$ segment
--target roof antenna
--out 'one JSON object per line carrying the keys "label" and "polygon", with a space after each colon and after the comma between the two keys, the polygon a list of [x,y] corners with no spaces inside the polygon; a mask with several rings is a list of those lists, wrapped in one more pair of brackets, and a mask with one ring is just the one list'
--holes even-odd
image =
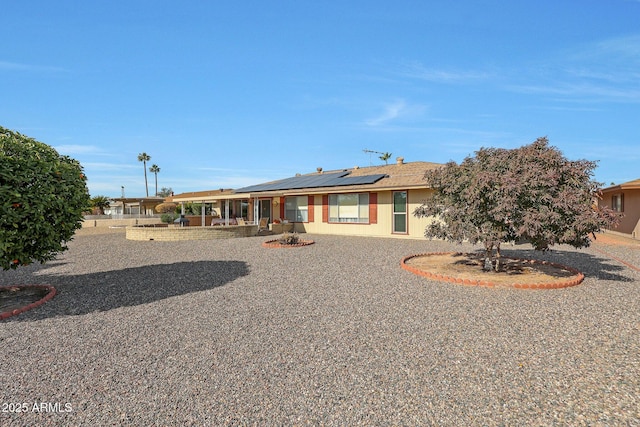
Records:
{"label": "roof antenna", "polygon": [[372,166],[371,158],[371,154],[373,153],[380,154],[380,159],[385,161],[385,164],[388,164],[388,159],[391,158],[392,153],[385,152],[385,153],[367,149],[364,149],[363,152],[368,153],[370,161],[369,162],[369,166]]}

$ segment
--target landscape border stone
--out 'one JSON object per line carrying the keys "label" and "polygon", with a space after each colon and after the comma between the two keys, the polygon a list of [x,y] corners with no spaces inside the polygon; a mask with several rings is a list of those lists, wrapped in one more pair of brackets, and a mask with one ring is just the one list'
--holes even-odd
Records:
{"label": "landscape border stone", "polygon": [[4,312],[0,313],[0,320],[3,320],[13,316],[17,315],[26,311],[37,307],[52,299],[56,294],[56,290],[53,286],[49,285],[42,285],[28,284],[26,285],[22,285],[0,286],[0,289],[8,289],[17,288],[21,289],[28,288],[45,289],[49,291],[44,297],[34,302],[14,310]]}
{"label": "landscape border stone", "polygon": [[422,256],[458,254],[460,252],[433,252],[431,253],[425,253],[409,255],[402,258],[401,263],[402,268],[413,273],[433,280],[465,285],[468,286],[480,286],[493,288],[498,287],[508,287],[520,289],[556,289],[569,287],[579,285],[584,279],[584,274],[574,268],[560,264],[547,261],[521,258],[507,257],[503,257],[503,259],[509,259],[519,261],[525,261],[534,264],[548,265],[565,270],[575,274],[567,280],[558,282],[538,283],[524,283],[502,284],[498,285],[492,282],[484,280],[463,279],[434,273],[410,266],[406,263],[409,259]]}
{"label": "landscape border stone", "polygon": [[315,243],[313,240],[299,240],[298,243],[294,244],[283,244],[279,242],[279,240],[275,239],[277,240],[271,240],[263,242],[262,245],[263,247],[272,248],[282,248],[299,247],[308,246]]}

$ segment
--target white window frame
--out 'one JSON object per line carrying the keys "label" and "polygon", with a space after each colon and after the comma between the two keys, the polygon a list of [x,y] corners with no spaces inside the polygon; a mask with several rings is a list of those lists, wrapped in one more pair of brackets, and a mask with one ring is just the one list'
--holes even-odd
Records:
{"label": "white window frame", "polygon": [[329,223],[354,224],[370,224],[369,210],[370,204],[370,198],[369,193],[338,193],[336,194],[329,194],[328,208],[329,212]]}
{"label": "white window frame", "polygon": [[[393,191],[392,194],[392,233],[401,234],[408,234],[408,191]],[[404,211],[401,212],[396,210],[395,195],[398,193],[405,193],[405,200]],[[396,230],[396,216],[404,216],[404,230],[400,231]]]}
{"label": "white window frame", "polygon": [[612,210],[616,212],[624,212],[624,195],[623,193],[620,193],[612,195]]}
{"label": "white window frame", "polygon": [[285,199],[285,219],[291,222],[308,222],[308,196],[286,196]]}

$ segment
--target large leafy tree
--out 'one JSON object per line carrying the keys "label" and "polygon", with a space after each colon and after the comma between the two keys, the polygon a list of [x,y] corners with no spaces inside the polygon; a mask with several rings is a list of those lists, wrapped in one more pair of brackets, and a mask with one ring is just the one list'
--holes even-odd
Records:
{"label": "large leafy tree", "polygon": [[145,183],[146,197],[149,197],[148,188],[147,171],[146,162],[150,160],[152,158],[145,152],[139,154],[137,158],[139,162],[143,162],[144,173]]}
{"label": "large leafy tree", "polygon": [[168,197],[172,195],[173,191],[171,187],[162,187],[158,193],[157,196],[164,197]]}
{"label": "large leafy tree", "polygon": [[89,207],[89,196],[86,184],[86,178],[80,164],[75,160],[57,153],[54,149],[47,145],[13,131],[0,127],[0,266],[5,270],[37,261],[43,263],[54,258],[58,253],[67,249],[66,243],[71,240],[75,231],[81,227],[84,210]]}
{"label": "large leafy tree", "polygon": [[[500,243],[525,240],[531,243],[536,250],[545,250],[556,244],[568,244],[577,248],[589,246],[591,236],[602,229],[615,223],[617,218],[610,209],[598,209],[594,202],[600,193],[600,184],[592,180],[596,162],[584,160],[570,161],[556,148],[549,145],[547,138],[540,138],[531,144],[515,149],[483,148],[476,152],[474,157],[467,157],[460,165],[450,161],[444,167],[426,172],[425,177],[429,186],[435,190],[435,194],[413,212],[418,217],[433,216],[437,218],[425,229],[425,236],[459,242],[483,243],[486,251],[485,269],[499,269]],[[496,259],[493,266],[494,250]]]}

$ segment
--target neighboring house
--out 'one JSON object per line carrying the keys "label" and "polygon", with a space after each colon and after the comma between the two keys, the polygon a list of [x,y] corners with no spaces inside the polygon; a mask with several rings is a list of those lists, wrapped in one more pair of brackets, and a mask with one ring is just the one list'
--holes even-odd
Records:
{"label": "neighboring house", "polygon": [[602,199],[598,201],[600,206],[607,206],[615,211],[623,214],[619,225],[611,230],[631,235],[634,238],[640,238],[640,179],[621,184],[608,187],[602,190]]}
{"label": "neighboring house", "polygon": [[[211,225],[213,219],[224,218],[225,209],[223,202],[234,195],[234,191],[230,189],[220,189],[218,190],[212,190],[181,193],[176,195],[172,195],[166,198],[165,201],[175,203],[181,206],[182,212],[185,215],[185,204],[192,203],[200,205],[201,215],[186,214],[190,226],[200,226]],[[240,201],[227,204],[232,210],[228,211],[227,220],[236,217],[234,213],[237,205],[238,212],[242,211],[242,205]],[[248,202],[244,204],[248,207]],[[245,208],[245,218],[247,212]],[[243,216],[238,214],[237,216]]]}
{"label": "neighboring house", "polygon": [[132,216],[152,216],[156,215],[155,206],[163,202],[165,198],[159,197],[142,197],[138,198],[114,198],[109,208],[105,209],[105,214],[111,215],[114,217],[118,217],[127,215]]}
{"label": "neighboring house", "polygon": [[428,162],[415,162],[405,163],[402,158],[398,158],[396,164],[325,171],[319,168],[316,172],[241,188],[234,191],[202,192],[174,196],[172,200],[179,203],[193,202],[210,203],[218,208],[222,218],[241,217],[253,223],[262,218],[269,218],[269,223],[284,221],[294,223],[294,231],[322,234],[359,235],[419,238],[424,236],[424,231],[430,219],[413,217],[413,211],[431,194],[424,179],[425,172],[442,165]]}

